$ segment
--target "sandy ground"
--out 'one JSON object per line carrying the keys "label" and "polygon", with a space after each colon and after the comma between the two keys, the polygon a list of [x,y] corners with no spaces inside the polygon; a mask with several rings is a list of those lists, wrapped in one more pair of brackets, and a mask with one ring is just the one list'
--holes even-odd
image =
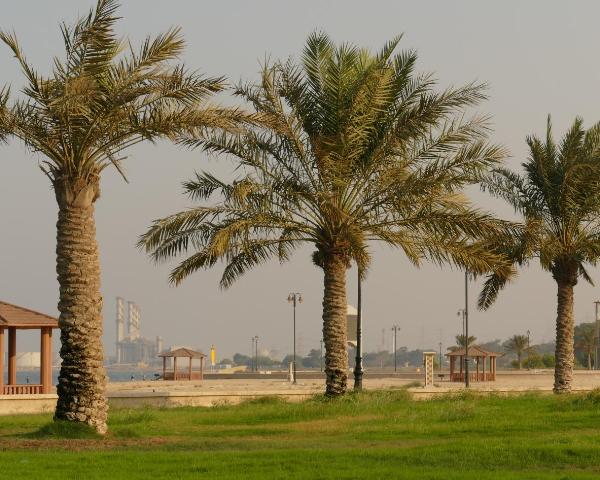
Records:
{"label": "sandy ground", "polygon": [[[296,385],[291,384],[286,380],[266,378],[264,379],[221,379],[198,381],[138,381],[109,383],[107,392],[112,393],[167,391],[174,392],[202,392],[218,394],[220,392],[259,392],[265,394],[271,394],[284,393],[292,391],[310,391],[319,392],[323,391],[324,381],[320,379],[299,379]],[[496,382],[475,382],[471,384],[473,389],[506,391],[541,390],[551,390],[553,385],[553,372],[543,371],[542,372],[498,373]],[[363,382],[366,389],[375,389],[398,388],[409,384],[413,384],[418,380],[396,378],[365,378]],[[575,372],[573,384],[573,390],[589,390],[600,387],[600,372]],[[464,386],[460,383],[453,383],[446,381],[436,382],[436,387],[443,389],[460,389]],[[352,385],[351,377],[348,386]]]}

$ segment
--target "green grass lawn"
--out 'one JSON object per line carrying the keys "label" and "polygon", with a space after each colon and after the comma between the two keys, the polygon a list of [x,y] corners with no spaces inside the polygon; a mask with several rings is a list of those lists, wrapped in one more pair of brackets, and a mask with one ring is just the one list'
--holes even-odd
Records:
{"label": "green grass lawn", "polygon": [[24,415],[0,418],[0,479],[164,479],[441,479],[600,479],[600,392],[562,397],[532,395],[508,397],[461,395],[426,401],[412,401],[404,390],[350,394],[341,400],[329,401],[319,397],[300,403],[286,403],[269,397],[238,405],[203,408],[116,410],[111,412],[109,436],[98,438],[85,429],[50,423],[51,415]]}

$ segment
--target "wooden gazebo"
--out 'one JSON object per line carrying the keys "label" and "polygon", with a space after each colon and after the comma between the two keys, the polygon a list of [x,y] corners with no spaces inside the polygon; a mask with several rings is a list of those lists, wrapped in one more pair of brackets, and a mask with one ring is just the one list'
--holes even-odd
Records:
{"label": "wooden gazebo", "polygon": [[[15,305],[0,301],[0,395],[25,394],[42,394],[53,393],[52,376],[52,329],[58,329],[58,320],[53,317]],[[40,384],[17,384],[16,375],[16,361],[17,357],[16,346],[16,330],[31,330],[40,329]],[[8,331],[8,383],[4,384],[4,350],[5,343],[4,336]]]}
{"label": "wooden gazebo", "polygon": [[[475,359],[475,365],[470,367],[469,376],[469,380],[474,382],[483,381],[496,381],[496,358],[503,354],[484,350],[476,345],[471,345],[468,350],[469,358]],[[450,382],[463,382],[465,378],[464,370],[465,348],[460,348],[446,354],[450,361]],[[457,359],[459,364],[458,372],[456,367]]]}
{"label": "wooden gazebo", "polygon": [[[196,351],[186,348],[178,348],[171,351],[160,353],[158,356],[163,358],[163,380],[203,380],[203,375],[204,363],[206,355],[201,352]],[[183,358],[189,358],[189,362],[187,370],[177,371],[177,358]],[[167,358],[173,358],[173,372],[166,372],[166,364]],[[193,371],[192,366],[192,359],[200,359],[200,371]]]}

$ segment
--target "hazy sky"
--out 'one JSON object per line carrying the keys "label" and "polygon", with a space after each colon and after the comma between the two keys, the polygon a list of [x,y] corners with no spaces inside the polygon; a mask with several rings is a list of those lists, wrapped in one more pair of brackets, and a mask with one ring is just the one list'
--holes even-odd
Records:
{"label": "hazy sky", "polygon": [[[137,45],[146,35],[158,33],[173,25],[181,25],[188,44],[185,60],[189,67],[214,75],[225,75],[232,80],[257,78],[258,63],[266,57],[281,58],[298,55],[309,32],[319,28],[329,33],[334,39],[376,48],[397,34],[404,33],[401,47],[418,49],[418,71],[434,71],[442,86],[479,80],[488,82],[490,99],[478,109],[493,116],[495,132],[492,139],[507,146],[513,155],[506,162],[517,169],[526,155],[525,135],[544,131],[547,114],[552,113],[556,136],[560,136],[578,114],[590,125],[600,119],[600,64],[597,60],[600,35],[597,25],[599,2],[517,1],[490,2],[466,1],[240,1],[201,2],[189,0],[151,1],[123,0],[119,30]],[[115,295],[140,304],[143,336],[163,335],[166,345],[217,346],[219,357],[250,351],[250,336],[259,335],[261,346],[291,351],[291,308],[285,300],[290,291],[302,292],[306,301],[298,308],[299,351],[317,348],[321,333],[322,272],[310,263],[310,249],[299,250],[292,261],[282,266],[275,262],[253,270],[226,292],[218,288],[221,268],[196,274],[178,288],[168,286],[168,266],[155,267],[134,247],[138,237],[154,219],[190,205],[181,194],[180,183],[201,168],[227,175],[230,165],[163,143],[134,148],[125,164],[130,185],[110,170],[104,177],[96,216],[101,256],[107,353],[113,354]],[[38,168],[39,160],[14,142],[0,150],[0,299],[56,315],[58,287],[55,271],[55,228],[57,207],[48,181]],[[398,345],[432,348],[441,340],[446,348],[460,327],[456,311],[463,306],[462,272],[424,265],[419,271],[407,263],[399,252],[374,246],[374,262],[364,287],[365,349],[380,348],[383,328],[389,350],[392,324],[400,325]],[[556,287],[550,275],[533,265],[502,293],[496,305],[487,312],[477,312],[472,304],[471,332],[480,339],[502,338],[531,329],[533,342],[550,341],[554,334]],[[15,30],[30,61],[47,72],[53,56],[63,54],[58,22],[87,12],[93,1],[57,0],[50,2],[21,0],[4,7],[0,28]],[[593,320],[593,303],[600,295],[593,287],[580,283],[576,289],[576,323]],[[20,73],[7,48],[0,48],[0,83],[11,83],[15,91],[23,84]],[[497,202],[477,193],[478,204],[507,216],[511,211]],[[349,271],[349,302],[355,302],[355,272]],[[36,349],[38,339],[26,334],[21,348]],[[592,276],[598,281],[600,272],[592,268]],[[479,287],[471,289],[473,300]]]}

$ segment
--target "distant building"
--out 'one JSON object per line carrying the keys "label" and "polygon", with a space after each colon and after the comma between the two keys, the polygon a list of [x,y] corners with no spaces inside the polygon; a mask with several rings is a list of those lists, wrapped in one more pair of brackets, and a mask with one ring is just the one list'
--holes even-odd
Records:
{"label": "distant building", "polygon": [[117,296],[116,301],[116,351],[115,360],[116,364],[151,364],[158,363],[157,355],[163,350],[163,341],[162,337],[157,336],[155,340],[148,339],[141,336],[141,312],[139,306],[133,302],[127,302],[127,323],[125,320],[125,302],[123,298]]}

